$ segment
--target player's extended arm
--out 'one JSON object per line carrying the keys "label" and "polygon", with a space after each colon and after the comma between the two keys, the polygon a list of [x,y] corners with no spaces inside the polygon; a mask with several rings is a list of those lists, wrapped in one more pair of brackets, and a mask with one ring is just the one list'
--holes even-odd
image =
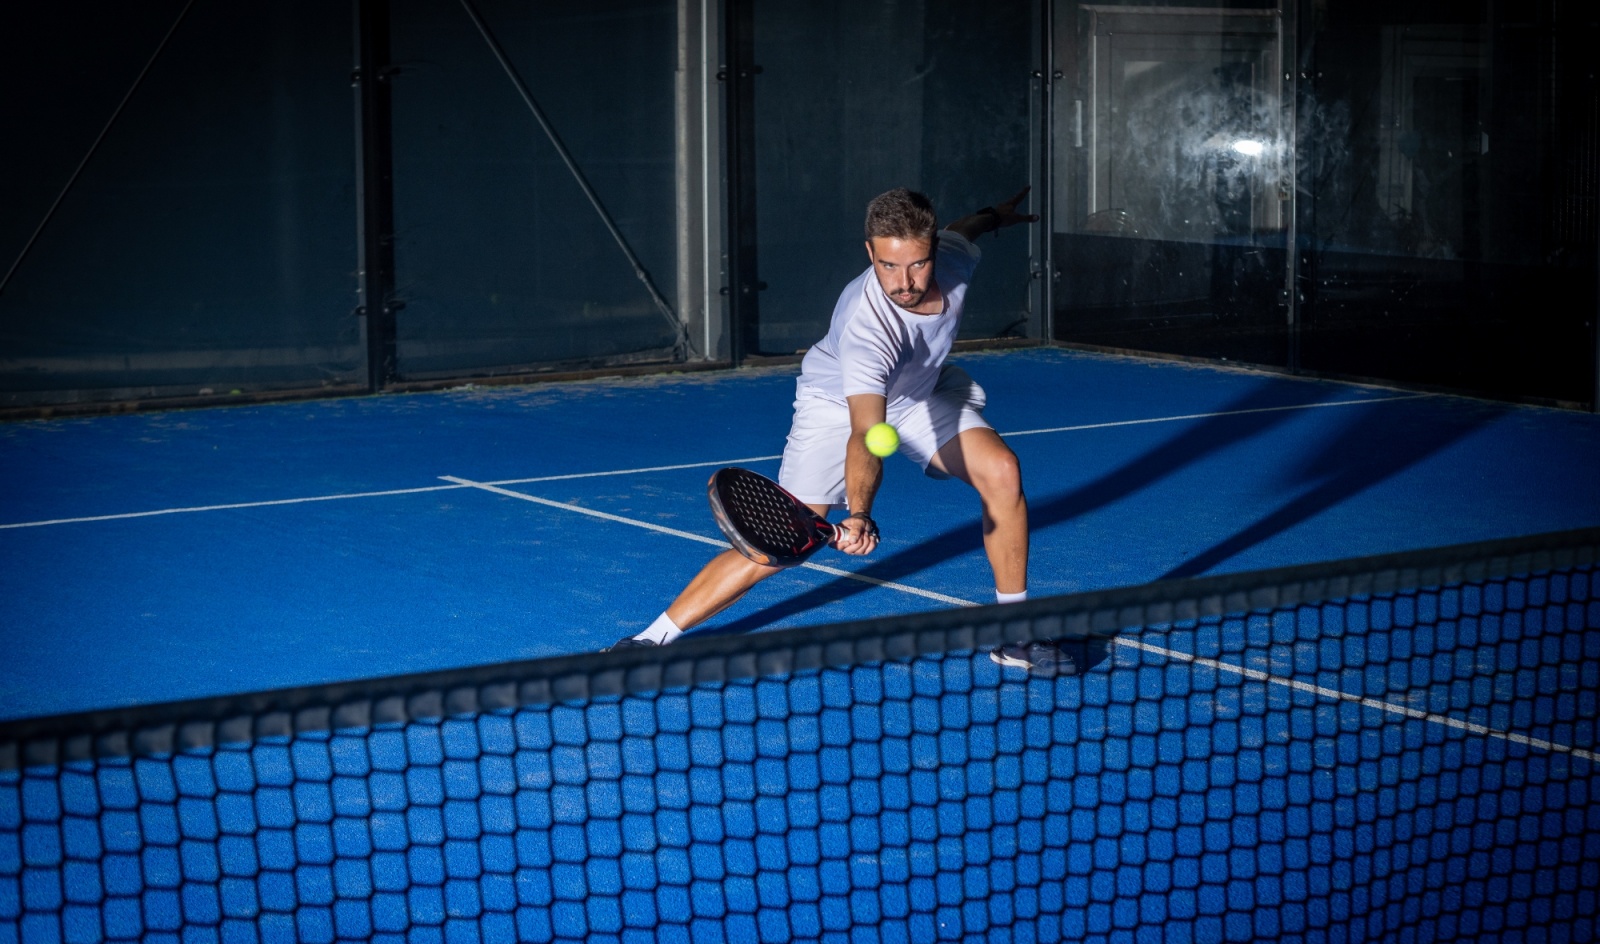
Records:
{"label": "player's extended arm", "polygon": [[1015,208],[1023,202],[1030,188],[1025,187],[1010,200],[998,203],[947,224],[945,228],[973,241],[983,234],[1016,224],[1038,221],[1037,214],[1019,214]]}
{"label": "player's extended arm", "polygon": [[[873,502],[882,479],[882,459],[872,454],[866,447],[865,436],[867,429],[886,420],[886,398],[876,394],[858,394],[847,397],[851,424],[851,432],[846,449],[845,482],[850,511],[854,514],[870,515]],[[870,517],[864,521],[859,518],[846,518],[840,524],[847,533],[838,543],[838,549],[847,553],[860,555],[870,553],[877,545],[877,530],[869,525]]]}

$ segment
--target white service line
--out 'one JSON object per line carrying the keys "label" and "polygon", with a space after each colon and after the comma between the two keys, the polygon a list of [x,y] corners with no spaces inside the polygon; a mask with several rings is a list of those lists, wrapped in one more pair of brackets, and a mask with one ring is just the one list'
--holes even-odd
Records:
{"label": "white service line", "polygon": [[[664,526],[566,503],[559,502],[503,488],[491,483],[474,481],[452,476],[440,476],[444,481],[550,507],[582,514],[618,523],[630,525],[730,550],[728,542]],[[953,605],[972,606],[976,604],[950,596],[898,583],[808,562],[804,562],[802,567],[883,587]]]}
{"label": "white service line", "polygon": [[[147,517],[174,514],[243,509],[339,500],[392,496],[461,489],[468,486],[451,484],[446,485],[259,501],[162,509],[158,510],[1,524],[0,530]],[[485,484],[503,485],[634,474],[774,460],[781,459],[780,455],[683,464],[500,480]]]}
{"label": "white service line", "polygon": [[629,525],[726,549],[730,546],[722,541],[685,531],[570,504],[555,501],[500,487],[493,483],[475,481],[447,475],[438,477],[462,487],[472,488],[504,496],[610,521]]}
{"label": "white service line", "polygon": [[1171,422],[1251,414],[1307,409],[1348,406],[1416,399],[1430,396],[1426,394],[1409,394],[1403,395],[1267,407],[1109,422],[1008,432],[1001,434],[1007,438],[1017,436],[1080,431],[1095,429]]}
{"label": "white service line", "polygon": [[1117,644],[1161,656],[1239,675],[1255,681],[1279,685],[1325,698],[1357,703],[1365,707],[1442,725],[1476,735],[1493,738],[1554,752],[1566,753],[1595,763],[1600,757],[1596,752],[1492,728],[1368,697],[1349,694],[1339,690],[1279,676],[1203,657],[1196,656],[1130,638],[1118,638],[1113,640]]}
{"label": "white service line", "polygon": [[[117,520],[166,515],[289,505],[316,502],[413,494],[466,487],[453,485],[338,494],[177,508],[0,524],[0,530]],[[1001,433],[1006,438],[1022,436],[1170,422],[1254,413],[1353,405],[1414,399],[1428,395],[1408,395],[1315,403],[1121,421]],[[682,464],[499,480],[482,484],[506,485],[636,474],[777,460],[782,455],[772,455]]]}
{"label": "white service line", "polygon": [[0,524],[0,530],[90,522],[129,519],[164,515],[240,509],[351,499],[414,494],[455,489],[460,486],[429,486],[424,487],[261,501],[173,508],[145,511],[15,523]]}
{"label": "white service line", "polygon": [[492,481],[484,484],[501,485],[526,484],[542,482],[669,471],[707,467],[722,467],[747,463],[778,460],[783,457],[779,454],[775,455],[649,467],[610,471],[577,473]]}

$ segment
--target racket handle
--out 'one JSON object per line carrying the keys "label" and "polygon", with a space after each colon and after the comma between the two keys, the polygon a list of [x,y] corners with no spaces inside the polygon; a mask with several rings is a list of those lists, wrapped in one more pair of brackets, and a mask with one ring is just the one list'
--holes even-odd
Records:
{"label": "racket handle", "polygon": [[842,526],[843,522],[855,518],[864,522],[866,526],[865,533],[872,535],[877,535],[877,529],[875,521],[867,515],[857,513],[848,516],[836,524],[828,521],[829,526],[833,531],[833,536],[830,542],[832,546],[837,547],[839,541],[845,532]]}

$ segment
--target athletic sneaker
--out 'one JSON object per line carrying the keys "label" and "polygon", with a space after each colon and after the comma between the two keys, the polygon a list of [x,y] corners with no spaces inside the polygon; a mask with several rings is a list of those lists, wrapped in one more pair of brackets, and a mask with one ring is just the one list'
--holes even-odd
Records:
{"label": "athletic sneaker", "polygon": [[653,641],[630,636],[622,639],[602,651],[606,652],[629,648],[642,647],[657,647],[659,644]]}
{"label": "athletic sneaker", "polygon": [[1006,644],[990,652],[990,658],[999,665],[1023,669],[1033,674],[1053,676],[1076,675],[1079,671],[1078,661],[1068,647],[1081,649],[1081,643],[1070,643],[1060,644],[1050,641],[1030,641],[1032,642]]}
{"label": "athletic sneaker", "polygon": [[1034,674],[1050,677],[1080,675],[1097,667],[1109,657],[1111,640],[1101,637],[1068,638],[1007,644],[989,652],[991,659],[999,665],[1025,669]]}

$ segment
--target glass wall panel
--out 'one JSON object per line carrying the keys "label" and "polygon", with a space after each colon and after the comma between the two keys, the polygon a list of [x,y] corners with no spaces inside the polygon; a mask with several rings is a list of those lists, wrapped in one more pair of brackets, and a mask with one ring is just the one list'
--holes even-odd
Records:
{"label": "glass wall panel", "polygon": [[[47,4],[7,4],[0,16],[0,116],[6,143],[0,152],[0,274],[16,268],[0,299],[0,405],[27,406],[69,401],[216,394],[361,383],[365,370],[355,303],[355,217],[350,75],[352,25],[349,5],[296,0],[265,4],[197,3],[151,62],[185,5],[177,0],[122,4],[66,0]],[[148,63],[149,71],[52,215],[52,206]]]}
{"label": "glass wall panel", "polygon": [[1581,403],[1592,398],[1596,272],[1595,8],[1592,4],[1554,0],[1518,4],[1333,0],[1305,25],[1309,68],[1301,119],[1304,320],[1302,359],[1307,369]]}
{"label": "glass wall panel", "polygon": [[1066,81],[1057,94],[1055,121],[1056,210],[1054,217],[1056,267],[1054,337],[1081,343],[1282,365],[1288,356],[1284,247],[1290,212],[1287,170],[1291,137],[1283,71],[1284,19],[1270,3],[1110,4],[1066,1],[1057,5],[1057,53]]}
{"label": "glass wall panel", "polygon": [[[1600,8],[1575,0],[1543,0],[1522,4],[1436,0],[1301,0],[1148,4],[1063,1],[1056,4],[1056,54],[1072,87],[1059,93],[1053,118],[1056,284],[1053,337],[1080,343],[1242,361],[1338,376],[1377,379],[1496,395],[1580,403],[1594,401],[1600,122],[1593,62]],[[1296,257],[1283,250],[1293,232]]]}
{"label": "glass wall panel", "polygon": [[[974,0],[880,4],[832,0],[802,4],[757,0],[753,3],[754,61],[754,168],[759,280],[759,336],[750,353],[784,355],[803,350],[823,337],[840,290],[868,266],[862,231],[866,203],[877,194],[901,185],[921,190],[933,200],[943,222],[1013,195],[1030,180],[1030,45],[1034,15],[1026,3],[985,4]],[[963,317],[962,338],[1024,336],[1028,325],[1030,282],[1028,236],[1019,226],[980,242],[984,255]]]}
{"label": "glass wall panel", "polygon": [[[397,290],[404,307],[397,315],[397,356],[401,379],[506,373],[555,364],[671,359],[678,335],[641,280],[460,3],[431,0],[394,0],[394,172]],[[664,299],[674,299],[676,237],[674,74],[677,44],[676,4],[670,0],[563,0],[539,4],[478,0],[475,5]]]}

